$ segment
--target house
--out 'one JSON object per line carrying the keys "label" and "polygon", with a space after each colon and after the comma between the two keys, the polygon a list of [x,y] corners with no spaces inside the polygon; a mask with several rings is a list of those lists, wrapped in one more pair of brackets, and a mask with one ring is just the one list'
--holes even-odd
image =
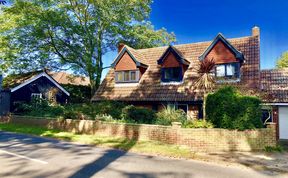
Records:
{"label": "house", "polygon": [[[121,101],[138,106],[146,107],[155,110],[159,110],[166,105],[172,105],[176,108],[183,109],[187,114],[191,118],[197,119],[202,117],[203,92],[195,89],[194,84],[197,77],[197,72],[195,69],[202,60],[214,60],[215,64],[215,68],[212,74],[216,77],[217,83],[229,83],[235,85],[243,86],[249,89],[260,91],[264,89],[268,92],[276,92],[274,100],[265,101],[268,103],[273,103],[274,109],[273,116],[271,120],[277,123],[278,120],[287,124],[279,127],[280,133],[288,130],[288,125],[287,110],[282,107],[287,100],[280,100],[280,94],[272,88],[265,88],[265,84],[271,85],[267,82],[275,82],[270,75],[277,72],[273,70],[269,71],[260,70],[260,29],[257,27],[253,27],[251,36],[237,38],[227,39],[220,33],[211,41],[160,47],[144,49],[134,49],[121,43],[118,48],[118,54],[105,78],[92,98],[92,101],[111,100]],[[276,87],[281,83],[281,76],[275,73]],[[280,134],[280,138],[288,139],[287,135]],[[274,102],[282,102],[278,104]],[[286,87],[288,82],[286,80]]]}
{"label": "house", "polygon": [[82,86],[86,86],[89,84],[89,80],[84,77],[75,76],[64,72],[54,72],[38,71],[34,71],[36,72],[31,72],[23,74],[11,75],[5,78],[3,82],[3,87],[10,90],[11,96],[10,101],[12,105],[12,111],[17,103],[28,102],[33,98],[40,98],[49,100],[50,102],[59,103],[64,104],[62,103],[67,103],[70,97],[70,93],[62,86],[71,85]]}

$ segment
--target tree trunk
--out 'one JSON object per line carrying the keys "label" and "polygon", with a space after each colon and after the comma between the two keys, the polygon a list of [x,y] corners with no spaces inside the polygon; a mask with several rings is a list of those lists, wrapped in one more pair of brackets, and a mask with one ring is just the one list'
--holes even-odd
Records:
{"label": "tree trunk", "polygon": [[206,104],[207,94],[205,91],[203,98],[203,107],[202,105],[203,111],[203,120],[206,120]]}

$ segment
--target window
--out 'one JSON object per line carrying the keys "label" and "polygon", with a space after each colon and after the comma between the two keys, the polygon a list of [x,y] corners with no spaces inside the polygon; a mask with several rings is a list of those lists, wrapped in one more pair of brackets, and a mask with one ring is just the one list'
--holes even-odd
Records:
{"label": "window", "polygon": [[137,82],[139,81],[139,71],[137,70],[133,71],[116,71],[115,74],[115,79],[116,83],[126,83],[124,82],[128,83]]}
{"label": "window", "polygon": [[170,68],[162,68],[162,80],[163,82],[178,81],[182,81],[183,76],[182,73],[182,68],[180,67],[174,67]]}
{"label": "window", "polygon": [[268,109],[262,109],[262,115],[261,119],[264,124],[268,122],[273,122],[272,111]]}
{"label": "window", "polygon": [[188,109],[188,105],[186,104],[168,104],[168,107],[175,108],[173,109],[179,110],[177,109],[182,110],[186,113],[187,113]]}
{"label": "window", "polygon": [[240,64],[238,63],[230,63],[228,64],[224,64],[216,65],[215,76],[218,78],[229,78],[227,79],[239,78],[240,76]]}
{"label": "window", "polygon": [[40,93],[32,93],[31,96],[32,99],[41,99],[42,98],[42,94]]}

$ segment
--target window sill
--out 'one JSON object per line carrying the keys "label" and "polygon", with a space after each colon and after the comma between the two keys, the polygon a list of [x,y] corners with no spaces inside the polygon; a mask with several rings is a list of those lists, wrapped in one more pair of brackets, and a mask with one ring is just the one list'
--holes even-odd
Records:
{"label": "window sill", "polygon": [[220,84],[225,83],[239,83],[240,81],[240,79],[221,79],[217,80],[216,78],[216,83],[222,83]]}
{"label": "window sill", "polygon": [[129,87],[138,86],[139,84],[139,82],[122,82],[120,83],[115,83],[115,87]]}
{"label": "window sill", "polygon": [[180,81],[176,81],[164,82],[162,80],[160,84],[163,85],[180,85],[184,83],[184,80]]}

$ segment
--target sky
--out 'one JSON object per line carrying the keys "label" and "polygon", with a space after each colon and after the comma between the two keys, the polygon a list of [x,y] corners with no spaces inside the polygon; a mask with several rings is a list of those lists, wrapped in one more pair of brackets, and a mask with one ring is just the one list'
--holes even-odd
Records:
{"label": "sky", "polygon": [[[275,68],[276,61],[283,51],[288,51],[288,0],[205,0],[154,0],[151,13],[150,20],[157,30],[158,29],[164,27],[169,32],[174,32],[177,40],[177,44],[189,43],[214,40],[212,39],[220,32],[227,38],[234,38],[251,35],[252,27],[257,26],[260,28],[260,51],[261,69],[268,69]],[[115,58],[117,54],[116,52],[111,52],[104,56],[104,65],[109,66]],[[106,75],[107,70],[105,70],[103,77]]]}

